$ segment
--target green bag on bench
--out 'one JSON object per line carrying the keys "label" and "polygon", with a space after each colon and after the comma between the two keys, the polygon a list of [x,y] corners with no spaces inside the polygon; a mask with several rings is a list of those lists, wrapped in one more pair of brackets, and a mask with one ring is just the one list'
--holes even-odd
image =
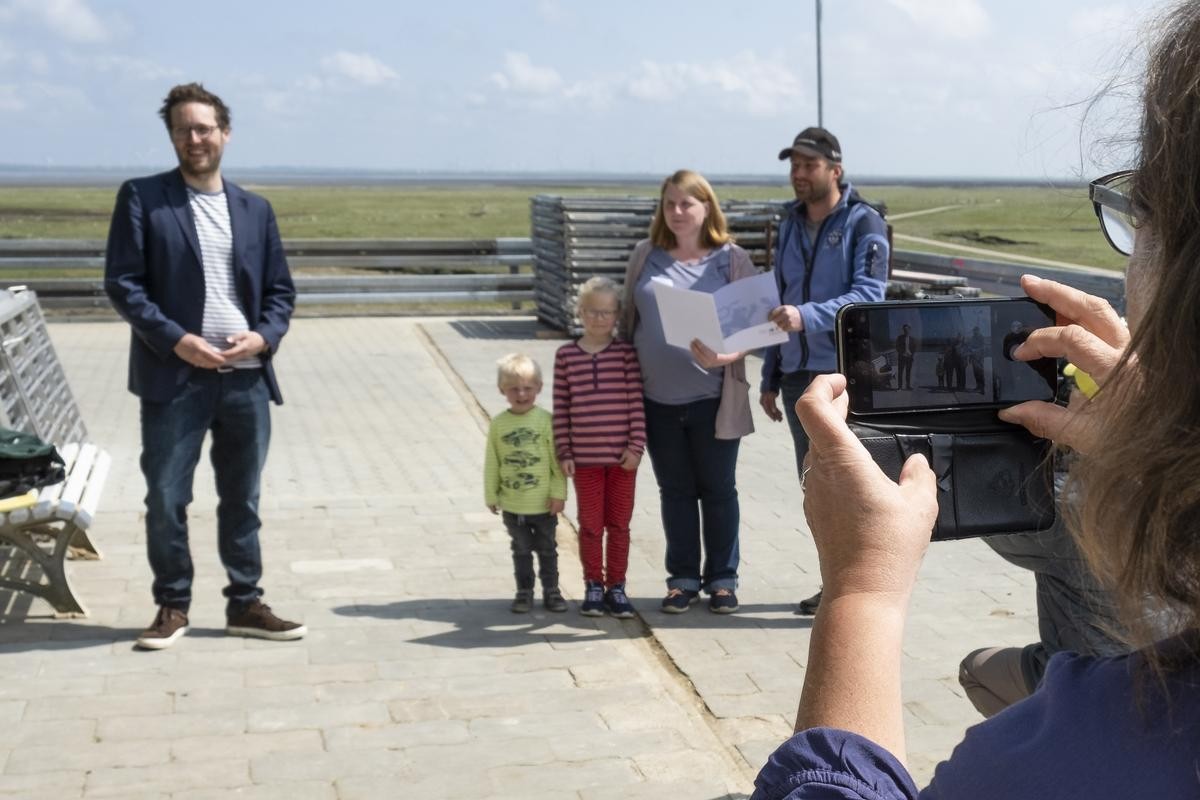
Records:
{"label": "green bag on bench", "polygon": [[0,498],[18,495],[60,482],[65,478],[64,462],[54,445],[45,442],[35,435],[0,427]]}

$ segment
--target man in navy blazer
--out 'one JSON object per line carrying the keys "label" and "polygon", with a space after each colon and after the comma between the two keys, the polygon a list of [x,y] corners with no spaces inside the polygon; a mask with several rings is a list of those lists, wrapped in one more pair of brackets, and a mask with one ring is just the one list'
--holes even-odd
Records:
{"label": "man in navy blazer", "polygon": [[269,401],[283,402],[271,360],[289,326],[296,294],[271,205],[263,198],[222,179],[219,162],[230,136],[230,112],[220,98],[195,83],[172,87],[160,111],[179,161],[177,170],[125,182],[119,190],[106,248],[105,289],[115,308],[132,327],[128,388],[141,400],[142,470],[147,482],[146,535],[157,615],[137,643],[144,649],[166,649],[186,632],[194,571],[188,543],[187,510],[203,439],[212,432],[211,454],[219,500],[217,516],[219,554],[228,576],[226,617],[228,634],[280,640],[300,639],[306,632],[305,626],[277,618],[262,601],[258,508],[261,476],[270,437]]}

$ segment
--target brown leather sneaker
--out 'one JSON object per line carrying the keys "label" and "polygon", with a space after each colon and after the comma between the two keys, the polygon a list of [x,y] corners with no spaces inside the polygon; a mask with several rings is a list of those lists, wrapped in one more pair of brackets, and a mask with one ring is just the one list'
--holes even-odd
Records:
{"label": "brown leather sneaker", "polygon": [[284,620],[276,616],[267,605],[257,599],[239,614],[228,616],[226,633],[230,635],[268,639],[278,641],[301,639],[308,631],[304,625]]}
{"label": "brown leather sneaker", "polygon": [[142,649],[153,650],[159,650],[168,648],[188,630],[188,619],[186,613],[179,609],[165,606],[160,606],[155,618],[151,625],[140,635],[136,642],[136,646]]}

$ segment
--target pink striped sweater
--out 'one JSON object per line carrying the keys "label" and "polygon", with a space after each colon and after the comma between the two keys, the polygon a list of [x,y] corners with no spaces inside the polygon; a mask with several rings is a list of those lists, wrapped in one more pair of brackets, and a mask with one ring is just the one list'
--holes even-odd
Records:
{"label": "pink striped sweater", "polygon": [[628,342],[614,340],[607,348],[595,354],[586,352],[575,342],[564,345],[557,351],[554,368],[553,425],[558,461],[573,459],[578,466],[605,466],[617,464],[626,448],[639,455],[643,453],[646,437],[641,374],[635,348]]}

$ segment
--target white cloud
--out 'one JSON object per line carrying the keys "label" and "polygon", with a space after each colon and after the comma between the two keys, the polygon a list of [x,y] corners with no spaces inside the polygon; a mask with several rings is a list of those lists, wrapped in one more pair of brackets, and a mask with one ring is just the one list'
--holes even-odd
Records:
{"label": "white cloud", "polygon": [[65,57],[70,63],[87,68],[91,72],[103,74],[113,73],[139,80],[155,81],[180,78],[184,74],[177,68],[164,66],[148,60],[118,55],[100,55],[89,57],[81,57],[69,54]]}
{"label": "white cloud", "polygon": [[713,92],[733,101],[748,113],[766,116],[789,112],[804,96],[800,79],[783,60],[766,60],[747,50],[731,59],[702,63],[677,62],[666,64],[643,60],[639,72],[627,81],[626,89],[631,96],[645,101],[665,101],[693,91]]}
{"label": "white cloud", "polygon": [[535,66],[527,53],[510,51],[505,53],[505,63],[503,71],[494,73],[490,76],[489,80],[504,91],[513,91],[534,94],[544,94],[553,93],[562,88],[564,81],[557,71],[552,68]]}
{"label": "white cloud", "polygon": [[321,66],[328,72],[368,86],[377,86],[400,78],[396,72],[380,60],[366,53],[353,53],[345,51],[339,51],[321,59]]}
{"label": "white cloud", "polygon": [[89,6],[87,0],[12,0],[2,9],[4,18],[10,18],[15,15],[24,16],[35,19],[60,37],[68,41],[80,43],[100,42],[109,39],[111,35],[110,29]]}
{"label": "white cloud", "polygon": [[975,39],[987,33],[990,27],[989,17],[977,0],[887,0],[890,4],[904,13],[921,29],[941,37],[952,39]]}
{"label": "white cloud", "polygon": [[557,103],[587,104],[596,110],[608,109],[619,96],[653,103],[676,100],[688,95],[699,95],[702,102],[721,101],[744,112],[756,115],[787,113],[803,98],[800,79],[781,57],[767,60],[747,50],[731,59],[700,63],[643,61],[633,73],[600,75],[569,82],[554,68],[534,64],[527,53],[506,52],[504,69],[489,75],[489,82],[525,106],[552,111]]}

